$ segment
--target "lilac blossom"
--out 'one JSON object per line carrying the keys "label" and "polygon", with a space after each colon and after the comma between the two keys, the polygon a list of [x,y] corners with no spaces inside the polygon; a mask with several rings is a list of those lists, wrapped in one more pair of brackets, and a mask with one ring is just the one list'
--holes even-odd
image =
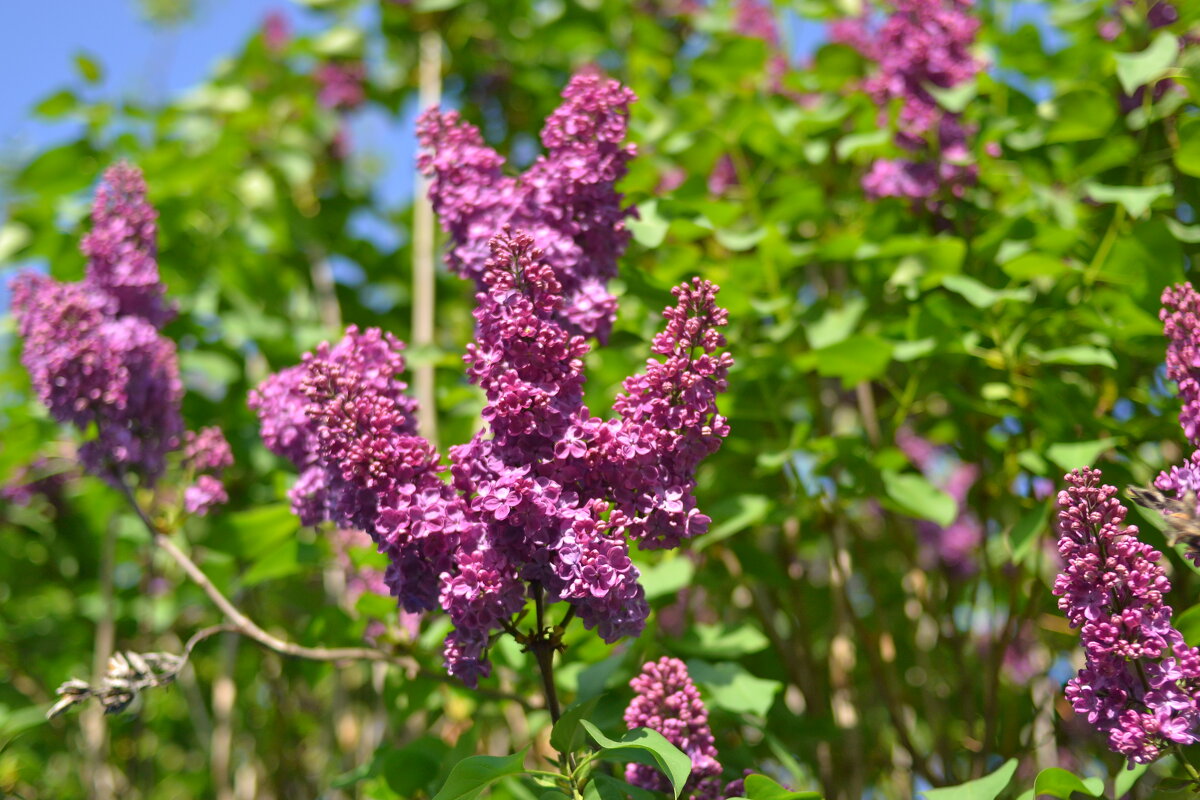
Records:
{"label": "lilac blossom", "polygon": [[418,120],[418,135],[423,151],[419,159],[420,170],[430,179],[429,198],[452,242],[445,258],[450,269],[482,288],[490,239],[507,224],[530,233],[554,270],[566,300],[556,314],[569,331],[605,341],[616,313],[616,299],[605,289],[630,238],[624,219],[636,212],[624,206],[614,184],[626,174],[628,161],[635,155],[634,145],[624,143],[633,93],[621,84],[586,71],[574,76],[562,94],[564,102],[547,118],[540,136],[546,151],[520,177],[503,174],[504,158],[485,145],[477,128],[462,121],[458,113],[428,109]]}
{"label": "lilac blossom", "polygon": [[154,326],[140,316],[117,316],[117,301],[88,282],[61,283],[49,277],[27,273],[14,280],[12,303],[23,345],[22,362],[30,374],[34,391],[55,419],[84,431],[95,425],[95,437],[82,446],[79,454],[87,472],[112,480],[129,471],[150,484],[164,471],[166,454],[179,446],[183,426],[179,411],[182,390],[174,343],[160,335]]}
{"label": "lilac blossom", "polygon": [[[830,29],[831,39],[851,46],[877,65],[874,74],[865,81],[864,88],[882,110],[899,101],[895,142],[911,156],[876,161],[864,179],[864,189],[871,198],[895,196],[929,201],[944,189],[957,198],[977,179],[977,169],[971,162],[968,140],[973,131],[957,115],[943,109],[930,89],[950,89],[972,80],[983,66],[970,54],[980,22],[969,13],[972,0],[889,0],[890,12],[880,25],[866,15],[833,23]],[[881,124],[888,124],[888,111],[881,111]]]}
{"label": "lilac blossom", "polygon": [[183,467],[191,474],[197,476],[194,484],[186,488],[184,494],[184,506],[188,513],[204,516],[213,508],[228,502],[228,496],[224,485],[219,477],[222,472],[233,464],[232,450],[222,431],[216,427],[206,427],[197,433],[188,431],[185,436],[183,448]]}
{"label": "lilac blossom", "polygon": [[1150,763],[1173,744],[1190,744],[1199,740],[1200,712],[1195,702],[1200,686],[1200,650],[1188,646],[1171,622],[1172,610],[1162,600],[1171,587],[1160,562],[1161,554],[1137,538],[1137,527],[1123,524],[1128,510],[1117,500],[1115,487],[1100,484],[1100,471],[1085,467],[1066,476],[1068,488],[1059,494],[1058,549],[1065,565],[1052,588],[1071,626],[1078,629],[1085,652],[1085,666],[1067,683],[1066,696],[1074,710],[1108,738],[1109,748],[1135,763]]}
{"label": "lilac blossom", "polygon": [[1164,289],[1160,314],[1167,340],[1166,369],[1168,379],[1176,381],[1183,406],[1179,418],[1186,438],[1194,445],[1200,445],[1200,296],[1189,282]]}
{"label": "lilac blossom", "polygon": [[955,501],[957,513],[950,525],[943,527],[926,520],[917,521],[917,531],[921,548],[919,557],[925,568],[932,568],[939,564],[958,577],[970,575],[976,570],[976,556],[983,539],[983,527],[968,505],[968,492],[979,476],[979,466],[962,462],[946,449],[937,447],[924,438],[905,428],[896,433],[897,444],[915,466],[940,489],[950,495]]}
{"label": "lilac blossom", "polygon": [[338,110],[352,110],[363,104],[366,99],[366,67],[361,61],[328,61],[321,64],[313,74],[318,84],[318,102],[327,108]]}
{"label": "lilac blossom", "polygon": [[269,52],[276,55],[285,50],[291,38],[291,26],[285,14],[279,10],[273,10],[267,14],[263,21],[261,32],[264,45]]}
{"label": "lilac blossom", "polygon": [[507,229],[490,242],[475,313],[476,337],[464,356],[468,379],[484,391],[483,429],[467,443],[450,448],[450,484],[441,479],[437,453],[414,429],[415,405],[397,376],[403,368],[399,342],[384,333],[350,328],[340,345],[322,345],[299,364],[269,377],[251,396],[268,449],[292,460],[301,475],[292,491],[293,506],[307,525],[328,520],[369,533],[389,561],[384,580],[408,612],[442,608],[456,625],[444,648],[446,668],[469,684],[489,674],[488,648],[530,596],[569,603],[583,622],[608,642],[639,633],[650,610],[629,553],[628,536],[648,547],[671,547],[708,525],[692,497],[698,461],[718,448],[729,427],[714,405],[731,362],[719,330],[728,314],[714,304],[717,286],[698,280],[674,289],[678,303],[664,312],[668,325],[653,346],[667,361],[649,360],[646,373],[629,378],[610,421],[592,417],[583,402],[585,339],[563,325],[563,285],[530,234]]}
{"label": "lilac blossom", "polygon": [[[722,770],[705,706],[683,662],[676,658],[664,657],[657,662],[651,661],[644,664],[640,673],[629,682],[636,694],[624,713],[624,719],[629,729],[644,727],[657,731],[692,760],[692,773],[680,794],[692,800],[713,800],[722,797],[720,778]],[[670,786],[665,776],[652,766],[631,763],[626,768],[626,780],[630,785],[661,792],[670,792]]]}
{"label": "lilac blossom", "polygon": [[165,287],[160,280],[157,262],[157,212],[146,200],[146,185],[140,170],[130,165],[121,163],[107,169],[96,192],[92,210],[93,230],[82,239],[81,249],[88,259],[85,283],[113,299],[116,314],[137,316],[160,329],[176,312],[165,300]]}
{"label": "lilac blossom", "polygon": [[[80,448],[78,455],[86,471],[118,484],[133,474],[146,486],[154,485],[166,469],[166,456],[185,443],[180,407],[183,391],[175,345],[158,331],[174,314],[157,270],[156,211],[146,202],[146,184],[138,168],[120,163],[106,171],[96,193],[92,213],[93,229],[83,238],[82,249],[89,261],[83,281],[66,283],[33,273],[21,274],[13,283],[12,305],[22,343],[22,362],[28,371],[35,392],[55,420],[94,433]],[[193,475],[204,473],[196,485],[185,491],[184,504],[195,513],[203,513],[215,503],[225,501],[224,488],[214,474],[233,463],[229,447],[218,429],[207,429],[196,435],[189,434],[183,461]]]}

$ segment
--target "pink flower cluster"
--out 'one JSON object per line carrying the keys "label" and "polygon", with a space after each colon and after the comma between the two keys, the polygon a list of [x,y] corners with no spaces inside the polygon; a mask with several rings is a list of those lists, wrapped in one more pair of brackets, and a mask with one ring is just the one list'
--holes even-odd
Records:
{"label": "pink flower cluster", "polygon": [[[929,88],[951,89],[973,79],[982,67],[970,51],[980,24],[969,12],[972,0],[888,0],[892,11],[878,28],[868,16],[840,21],[830,26],[831,39],[850,45],[878,65],[874,74],[865,82],[865,88],[882,110],[899,100],[900,105],[895,142],[913,156],[875,161],[862,183],[869,197],[897,196],[928,201],[943,190],[958,198],[976,180],[977,168],[972,164],[968,141],[971,131],[956,114],[943,110]],[[888,123],[888,111],[882,111],[882,124]]]}
{"label": "pink flower cluster", "polygon": [[622,207],[622,195],[614,189],[635,153],[634,145],[625,144],[630,104],[637,98],[618,82],[587,72],[575,75],[562,93],[564,102],[547,118],[540,137],[547,152],[519,176],[507,176],[502,169],[505,159],[485,144],[477,128],[462,121],[458,113],[429,109],[418,119],[418,135],[423,150],[418,167],[430,179],[429,198],[452,242],[446,258],[450,268],[482,289],[490,239],[506,224],[531,234],[562,285],[565,301],[556,314],[569,331],[605,341],[615,316],[617,303],[606,287],[630,238],[624,220],[635,211]]}
{"label": "pink flower cluster", "polygon": [[444,649],[448,670],[471,685],[490,672],[486,654],[492,639],[524,605],[528,594],[570,603],[583,622],[608,641],[640,632],[649,609],[628,552],[627,534],[646,547],[670,547],[704,530],[709,519],[698,512],[692,492],[697,462],[718,447],[729,428],[714,406],[731,362],[718,329],[727,315],[715,305],[716,286],[699,281],[676,288],[677,305],[666,310],[667,326],[653,346],[667,361],[649,360],[646,373],[628,378],[613,421],[592,418],[583,402],[585,339],[562,326],[562,285],[530,235],[514,231],[494,238],[478,296],[476,339],[465,354],[468,378],[485,391],[484,429],[469,442],[449,449],[453,487],[438,478],[438,456],[412,425],[413,405],[396,376],[403,368],[399,342],[385,334],[351,328],[340,345],[323,345],[300,365],[276,373],[251,395],[268,448],[294,462],[302,475],[292,491],[293,506],[308,525],[325,520],[368,532],[390,561],[385,581],[408,612],[443,608],[456,626]]}
{"label": "pink flower cluster", "polygon": [[983,526],[968,505],[968,493],[980,474],[977,465],[962,462],[946,449],[937,447],[905,427],[896,433],[896,443],[915,466],[938,487],[954,498],[958,511],[956,517],[950,525],[944,528],[932,522],[923,520],[918,522],[917,529],[921,547],[919,557],[924,567],[928,569],[941,565],[957,577],[967,576],[975,571],[978,549],[983,539]]}
{"label": "pink flower cluster", "polygon": [[1159,563],[1161,554],[1137,538],[1137,527],[1123,525],[1127,511],[1115,497],[1116,488],[1100,484],[1100,471],[1085,467],[1066,476],[1068,488],[1059,494],[1058,549],[1065,565],[1052,589],[1073,629],[1078,627],[1086,658],[1085,666],[1067,683],[1066,694],[1075,711],[1108,737],[1110,749],[1137,763],[1149,763],[1173,744],[1190,744],[1200,740],[1200,707],[1200,650],[1188,647],[1172,622],[1172,609],[1162,602],[1171,585]]}
{"label": "pink flower cluster", "polygon": [[[145,485],[151,485],[164,473],[167,455],[185,442],[180,406],[183,392],[175,344],[158,331],[176,312],[166,300],[156,261],[156,211],[147,203],[145,181],[137,168],[122,163],[107,169],[97,190],[92,212],[93,230],[83,238],[81,249],[89,259],[83,281],[62,283],[42,274],[23,273],[13,283],[12,306],[23,345],[22,362],[30,375],[35,392],[54,418],[84,431],[94,427],[96,437],[83,444],[78,453],[87,472],[120,483],[128,473],[138,476]],[[197,486],[187,489],[189,509],[198,514],[225,500],[224,488],[213,474],[232,464],[230,451],[218,429],[188,435],[185,459],[193,462],[192,472],[202,474]]]}
{"label": "pink flower cluster", "polygon": [[182,392],[174,343],[159,334],[158,328],[170,315],[155,263],[155,213],[145,200],[145,186],[137,169],[120,164],[107,170],[93,209],[94,230],[83,239],[83,249],[89,259],[86,277],[81,282],[65,283],[32,272],[19,275],[13,283],[12,306],[23,343],[22,362],[30,374],[34,390],[55,419],[84,431],[94,425],[96,437],[82,446],[80,456],[88,471],[112,480],[128,471],[151,483],[164,471],[166,454],[178,447],[184,430],[179,408]]}
{"label": "pink flower cluster", "polygon": [[313,74],[319,88],[317,101],[327,108],[338,110],[352,110],[363,104],[366,99],[366,71],[364,63],[360,61],[328,61],[321,64]]}
{"label": "pink flower cluster", "polygon": [[184,507],[188,513],[204,516],[213,508],[228,502],[228,496],[224,485],[220,478],[221,473],[233,464],[232,450],[222,431],[216,427],[205,427],[198,433],[188,432],[185,437],[183,449],[183,466],[188,473],[195,476],[195,483],[184,490]]}
{"label": "pink flower cluster", "polygon": [[[743,792],[743,779],[739,778],[727,784],[723,792],[720,778],[722,770],[705,706],[684,662],[675,658],[665,657],[644,664],[641,672],[629,682],[636,694],[625,711],[624,719],[629,729],[643,727],[658,731],[692,760],[691,776],[681,791],[681,796],[693,800],[715,800],[726,797],[739,797]],[[631,762],[626,768],[626,781],[633,786],[669,794],[671,788],[665,777],[655,767]]]}

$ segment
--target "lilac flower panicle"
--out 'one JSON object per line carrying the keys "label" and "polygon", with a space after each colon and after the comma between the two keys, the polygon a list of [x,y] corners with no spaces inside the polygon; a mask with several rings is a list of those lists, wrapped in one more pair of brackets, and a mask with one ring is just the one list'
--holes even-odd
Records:
{"label": "lilac flower panicle", "polygon": [[1183,403],[1179,418],[1185,435],[1194,446],[1200,446],[1200,296],[1189,282],[1164,289],[1160,314],[1168,344],[1166,356],[1167,378],[1176,382]]}
{"label": "lilac flower panicle", "polygon": [[175,315],[175,309],[165,301],[165,287],[160,280],[157,263],[157,212],[146,200],[146,185],[140,170],[123,162],[107,169],[96,192],[92,212],[93,230],[83,238],[81,248],[88,259],[86,283],[114,299],[116,314],[140,317],[159,329]]}
{"label": "lilac flower panicle", "polygon": [[418,136],[423,149],[418,166],[430,180],[429,197],[452,243],[445,259],[452,270],[482,287],[490,240],[506,223],[531,235],[562,284],[565,303],[555,314],[570,332],[605,340],[616,314],[616,300],[604,287],[616,274],[616,263],[631,238],[624,221],[635,211],[622,207],[622,195],[614,189],[635,153],[633,145],[625,144],[630,104],[637,98],[618,82],[587,72],[575,75],[563,92],[563,103],[547,118],[540,137],[547,151],[519,177],[503,175],[504,158],[485,145],[477,128],[462,121],[458,113],[429,109],[418,119]]}
{"label": "lilac flower panicle", "polygon": [[[300,364],[270,376],[249,398],[261,419],[263,440],[272,451],[292,460],[301,475],[292,490],[293,507],[307,525],[327,521],[368,533],[389,560],[383,580],[409,613],[442,608],[455,626],[443,649],[446,669],[470,685],[489,674],[488,649],[530,595],[570,603],[583,622],[608,642],[640,633],[650,610],[629,553],[628,535],[648,546],[672,546],[707,524],[692,496],[698,462],[719,446],[729,427],[714,405],[731,362],[719,331],[727,313],[715,305],[716,286],[699,281],[676,288],[677,305],[667,310],[667,330],[653,344],[666,361],[650,360],[646,374],[632,377],[611,421],[591,417],[583,401],[585,340],[562,319],[564,283],[533,235],[505,226],[489,243],[475,309],[476,336],[464,355],[468,379],[484,391],[483,428],[469,442],[449,448],[450,483],[442,481],[437,453],[414,429],[415,404],[403,393],[401,344],[387,334],[350,328],[339,345],[321,345]],[[619,138],[554,119],[547,126],[554,147],[570,136]]]}
{"label": "lilac flower panicle", "polygon": [[[684,663],[677,658],[664,657],[659,660],[645,663],[640,674],[629,682],[635,694],[623,717],[629,729],[644,727],[657,731],[692,760],[692,773],[680,794],[692,800],[714,800],[722,797],[720,777],[722,771],[705,707]],[[670,786],[666,778],[656,768],[642,764],[629,764],[626,768],[626,780],[629,784],[654,791],[670,792]]]}
{"label": "lilac flower panicle", "polygon": [[957,513],[952,523],[946,528],[922,519],[916,523],[920,547],[919,558],[925,568],[943,567],[958,578],[968,576],[977,570],[976,557],[984,536],[983,526],[971,509],[968,500],[969,490],[979,477],[979,466],[959,461],[947,448],[940,448],[907,428],[903,428],[896,433],[896,443],[913,464],[928,478],[955,500]]}
{"label": "lilac flower panicle", "polygon": [[671,290],[677,302],[663,311],[667,327],[653,339],[652,351],[666,360],[648,359],[645,372],[626,379],[613,407],[622,424],[616,426],[593,423],[587,435],[594,439],[605,463],[601,471],[612,482],[615,506],[629,517],[628,533],[645,548],[674,548],[684,539],[704,533],[710,519],[698,511],[694,497],[695,471],[700,461],[717,450],[729,432],[728,422],[718,411],[715,397],[726,389],[728,371],[734,362],[729,352],[717,352],[727,344],[720,329],[728,323],[728,312],[715,303],[719,287],[706,280],[694,279]]}
{"label": "lilac flower panicle", "polygon": [[352,110],[362,105],[366,100],[366,65],[360,61],[326,61],[319,66],[314,73],[314,77],[318,84],[318,103],[327,108],[337,110]]}
{"label": "lilac flower panicle", "polygon": [[187,432],[184,439],[183,452],[183,464],[186,469],[197,476],[194,484],[185,489],[184,498],[185,509],[192,514],[204,516],[213,508],[228,502],[228,496],[224,485],[219,477],[222,472],[233,464],[232,450],[222,431],[216,427],[207,427],[198,432]]}
{"label": "lilac flower panicle", "polygon": [[[932,205],[934,196],[944,190],[958,198],[977,180],[977,167],[972,163],[968,141],[973,132],[958,116],[941,108],[930,88],[950,89],[972,80],[983,66],[970,52],[981,22],[970,14],[971,0],[889,0],[890,13],[879,26],[867,15],[838,21],[830,26],[830,39],[855,48],[866,58],[876,63],[876,70],[863,86],[882,110],[898,100],[900,104],[895,142],[913,156],[875,161],[863,181],[864,191],[873,199],[891,196],[923,200]],[[888,123],[888,112],[882,111],[881,125]]]}
{"label": "lilac flower panicle", "polygon": [[1196,707],[1200,683],[1200,650],[1188,647],[1171,621],[1172,610],[1162,602],[1171,586],[1159,562],[1161,554],[1137,538],[1137,527],[1123,524],[1127,511],[1115,497],[1116,488],[1100,484],[1100,471],[1085,467],[1066,476],[1068,488],[1059,494],[1059,552],[1065,564],[1052,589],[1071,626],[1078,629],[1085,652],[1085,666],[1067,683],[1066,694],[1075,711],[1106,736],[1111,749],[1135,763],[1150,763],[1172,744],[1190,744],[1200,740],[1200,708]]}
{"label": "lilac flower panicle", "polygon": [[[183,391],[174,343],[160,335],[154,324],[163,320],[166,306],[146,299],[158,296],[157,291],[125,292],[130,287],[158,286],[154,262],[137,261],[120,243],[104,249],[97,244],[92,250],[113,256],[94,261],[82,282],[62,283],[46,276],[29,273],[19,275],[13,282],[12,307],[23,343],[22,362],[29,373],[35,393],[55,419],[84,431],[94,424],[96,436],[80,448],[80,458],[88,472],[115,481],[124,473],[134,473],[149,485],[164,471],[166,454],[178,448],[184,430],[179,408]],[[108,242],[129,242],[116,234],[123,228],[118,218],[98,215],[98,231],[102,225]],[[111,208],[131,208],[135,222],[153,218],[141,205],[122,194]],[[140,175],[136,179],[123,166],[118,184],[140,186]],[[97,195],[109,195],[103,186]]]}

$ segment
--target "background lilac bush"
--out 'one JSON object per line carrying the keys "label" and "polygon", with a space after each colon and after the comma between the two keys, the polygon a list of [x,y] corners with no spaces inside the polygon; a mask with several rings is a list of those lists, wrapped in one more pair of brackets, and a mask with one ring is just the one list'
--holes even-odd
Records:
{"label": "background lilac bush", "polygon": [[[1164,515],[1129,502],[1122,489],[1155,485],[1172,498],[1194,489],[1196,292],[1184,285],[1198,250],[1200,12],[1187,3],[981,0],[542,2],[308,0],[284,3],[194,90],[156,103],[121,94],[94,59],[29,113],[60,126],[62,138],[29,156],[0,156],[0,261],[12,287],[0,351],[0,794],[24,797],[453,797],[453,765],[479,756],[493,797],[541,797],[556,772],[601,797],[679,789],[687,796],[897,797],[1150,796],[1190,779],[1199,620],[1193,562],[1164,535]],[[107,666],[110,651],[180,654],[190,636],[226,619],[131,510],[119,483],[220,590],[270,635],[304,646],[371,649],[396,661],[294,659],[230,633],[199,641],[172,686],[140,690],[125,714],[104,717],[88,702],[47,722],[60,682],[137,673],[137,664]],[[397,156],[357,137],[362,121],[381,117],[407,132],[411,173],[433,208],[393,199],[380,164]],[[564,722],[552,726],[540,662],[549,656]],[[544,350],[515,351],[513,331],[534,331]],[[635,749],[649,762],[613,766]]]}

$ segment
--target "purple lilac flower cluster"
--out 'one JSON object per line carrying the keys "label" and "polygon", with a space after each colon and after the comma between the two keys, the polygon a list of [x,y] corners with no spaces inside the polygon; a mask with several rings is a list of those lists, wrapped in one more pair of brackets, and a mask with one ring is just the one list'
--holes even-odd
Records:
{"label": "purple lilac flower cluster", "polygon": [[[929,87],[950,89],[973,79],[982,66],[970,53],[980,22],[968,13],[973,0],[889,0],[891,12],[879,27],[867,16],[839,21],[830,27],[831,39],[849,45],[877,64],[877,71],[863,86],[882,110],[898,100],[900,104],[895,141],[910,157],[876,160],[863,180],[864,191],[872,198],[894,196],[926,201],[933,209],[932,199],[943,190],[958,198],[976,181],[977,167],[972,163],[968,142],[972,131],[957,115],[941,108]],[[883,125],[887,122],[887,111],[881,111]]]}
{"label": "purple lilac flower cluster", "polygon": [[318,66],[313,75],[319,86],[318,102],[327,108],[338,110],[352,110],[363,104],[366,99],[366,71],[364,63],[360,61],[327,61]]}
{"label": "purple lilac flower cluster", "polygon": [[12,306],[23,343],[22,360],[31,377],[34,390],[55,419],[83,430],[95,425],[96,437],[82,446],[79,454],[88,472],[113,480],[128,471],[151,483],[164,471],[166,454],[179,446],[184,430],[179,408],[182,392],[174,343],[158,333],[171,314],[155,263],[155,212],[145,201],[145,184],[136,168],[121,164],[106,171],[93,208],[94,230],[84,238],[82,248],[89,260],[85,279],[68,284],[40,274],[24,273],[13,282]]}
{"label": "purple lilac flower cluster", "polygon": [[452,486],[440,480],[437,455],[412,424],[414,405],[395,376],[404,368],[398,341],[388,335],[351,328],[340,345],[320,347],[300,365],[276,373],[251,395],[268,448],[294,462],[302,474],[292,492],[293,506],[307,525],[326,520],[368,532],[391,561],[384,580],[408,612],[444,608],[455,625],[444,650],[448,670],[471,685],[490,671],[486,653],[492,639],[524,605],[527,594],[570,603],[583,622],[608,641],[640,632],[649,609],[628,552],[626,534],[647,547],[670,547],[704,530],[709,520],[696,509],[694,471],[700,460],[719,446],[729,427],[714,405],[731,361],[719,331],[727,314],[715,305],[716,287],[700,280],[676,288],[677,306],[666,309],[667,327],[653,346],[667,361],[649,360],[646,373],[628,378],[613,420],[592,418],[583,402],[585,338],[567,331],[562,322],[562,284],[530,234],[508,232],[492,240],[476,311],[476,340],[465,353],[468,378],[485,392],[484,429],[468,443],[450,448]]}
{"label": "purple lilac flower cluster", "polygon": [[[733,780],[722,789],[720,778],[722,770],[705,706],[683,662],[677,658],[664,657],[644,664],[640,673],[629,682],[636,694],[625,711],[624,720],[630,730],[641,727],[649,728],[659,733],[692,759],[692,774],[680,794],[690,800],[714,800],[725,797],[740,797],[743,792],[743,778]],[[650,790],[671,793],[666,777],[649,765],[630,763],[626,768],[626,780],[629,784]]]}
{"label": "purple lilac flower cluster", "polygon": [[565,301],[556,314],[569,331],[605,340],[615,317],[617,302],[605,287],[616,274],[616,263],[631,238],[624,221],[635,210],[622,207],[622,195],[614,189],[635,153],[633,144],[624,144],[633,92],[619,83],[586,71],[574,76],[562,93],[564,102],[547,118],[540,137],[547,152],[518,177],[503,175],[504,158],[485,145],[478,129],[462,121],[458,113],[428,109],[418,120],[418,136],[424,151],[418,160],[421,171],[430,178],[429,198],[452,242],[446,257],[450,269],[483,289],[489,241],[506,223],[531,234],[562,285]]}
{"label": "purple lilac flower cluster", "polygon": [[195,482],[184,490],[184,507],[188,513],[204,516],[213,508],[228,502],[228,496],[224,485],[220,478],[221,473],[233,464],[232,450],[222,431],[216,427],[205,427],[197,433],[189,431],[185,436],[183,448],[183,466],[188,473],[195,476]]}
{"label": "purple lilac flower cluster", "polygon": [[956,519],[945,528],[929,521],[919,521],[917,529],[921,547],[919,558],[926,569],[940,565],[956,576],[963,577],[972,574],[976,568],[976,555],[983,538],[983,529],[979,520],[970,509],[967,499],[971,487],[978,478],[979,469],[977,465],[962,462],[945,449],[937,447],[927,440],[908,429],[900,429],[896,435],[897,445],[923,474],[954,499],[957,509]]}
{"label": "purple lilac flower cluster", "polygon": [[79,457],[86,471],[116,483],[133,474],[150,486],[165,472],[167,454],[186,444],[185,465],[199,480],[185,491],[185,504],[192,513],[202,514],[227,499],[217,475],[233,463],[230,448],[218,428],[185,434],[180,408],[183,391],[175,345],[158,330],[175,315],[157,270],[156,212],[146,200],[146,185],[138,168],[119,163],[105,172],[92,209],[93,230],[82,239],[81,249],[88,259],[85,278],[78,282],[60,282],[42,274],[24,273],[13,282],[12,306],[23,345],[22,362],[30,374],[35,392],[54,418],[84,431],[94,426],[96,436],[79,448]]}
{"label": "purple lilac flower cluster", "polygon": [[1085,467],[1066,476],[1068,488],[1059,494],[1058,549],[1065,565],[1052,590],[1072,627],[1079,629],[1086,659],[1085,666],[1067,683],[1066,694],[1075,711],[1108,737],[1110,748],[1135,763],[1149,763],[1173,744],[1189,744],[1200,740],[1200,707],[1200,650],[1188,647],[1171,621],[1173,610],[1162,601],[1171,586],[1159,562],[1161,554],[1137,538],[1137,526],[1123,525],[1127,511],[1115,497],[1115,487],[1100,484],[1100,471]]}

